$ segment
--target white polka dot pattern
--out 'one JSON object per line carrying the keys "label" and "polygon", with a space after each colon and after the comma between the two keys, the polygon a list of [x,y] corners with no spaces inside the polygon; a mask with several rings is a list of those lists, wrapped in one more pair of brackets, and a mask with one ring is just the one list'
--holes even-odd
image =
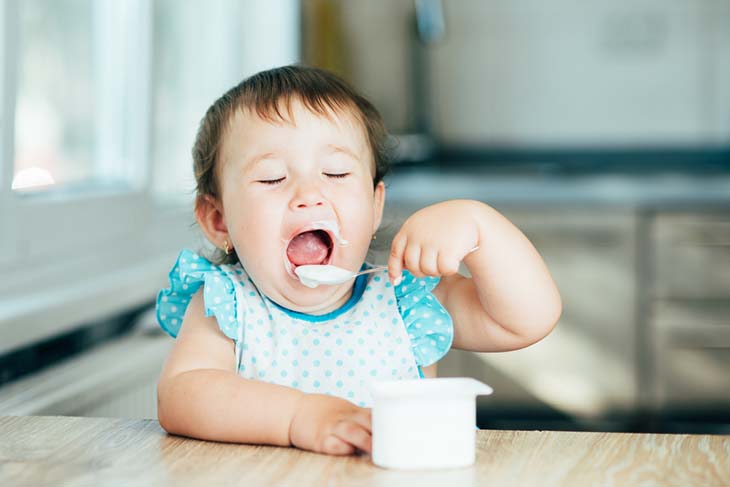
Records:
{"label": "white polka dot pattern", "polygon": [[442,305],[431,293],[433,289],[439,282],[439,278],[433,277],[416,278],[408,272],[404,272],[402,282],[395,289],[395,294],[399,309],[413,346],[413,351],[418,365],[427,366],[439,360],[450,349],[453,339],[453,324],[450,316]]}
{"label": "white polka dot pattern", "polygon": [[184,314],[191,297],[204,285],[205,316],[215,316],[222,331],[230,338],[236,338],[238,327],[238,321],[236,315],[235,296],[233,283],[218,266],[213,265],[209,261],[189,250],[185,249],[180,254],[175,264],[169,274],[170,288],[161,290],[158,294],[156,309],[158,324],[173,337],[177,336],[181,327]]}

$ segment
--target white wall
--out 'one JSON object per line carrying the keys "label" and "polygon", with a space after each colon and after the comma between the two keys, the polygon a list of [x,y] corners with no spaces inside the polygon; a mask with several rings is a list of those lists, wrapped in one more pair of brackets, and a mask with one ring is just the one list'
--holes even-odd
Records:
{"label": "white wall", "polygon": [[[445,142],[484,145],[646,145],[730,143],[730,0],[619,0],[612,2],[591,0],[448,0],[444,2],[447,36],[431,53],[435,133]],[[409,126],[408,85],[410,78],[407,43],[412,0],[356,2],[349,0],[343,10],[349,41],[354,51],[353,76],[359,87],[373,98],[394,131],[405,130]]]}

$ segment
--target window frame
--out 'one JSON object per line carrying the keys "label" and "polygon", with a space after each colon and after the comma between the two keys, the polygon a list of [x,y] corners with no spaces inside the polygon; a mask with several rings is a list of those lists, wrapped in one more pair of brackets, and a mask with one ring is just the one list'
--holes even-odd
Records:
{"label": "window frame", "polygon": [[[158,202],[150,191],[151,163],[150,159],[152,82],[151,56],[153,3],[146,0],[93,2],[94,39],[103,45],[99,49],[133,52],[135,65],[144,75],[135,78],[131,91],[137,109],[131,117],[120,117],[123,106],[114,100],[114,75],[129,67],[129,55],[123,67],[100,66],[101,79],[97,83],[100,100],[96,124],[101,127],[95,137],[94,173],[103,176],[120,176],[119,182],[64,186],[33,192],[12,191],[15,161],[15,114],[19,72],[19,0],[1,0],[0,5],[0,51],[2,55],[0,69],[0,207],[0,296],[0,354],[12,349],[83,324],[84,320],[111,314],[140,303],[144,296],[152,296],[160,286],[181,241],[191,241],[189,205]],[[114,174],[117,168],[109,159],[119,154],[119,140],[113,140],[123,118],[131,127],[133,169]],[[107,21],[119,14],[132,15],[137,35],[134,47],[120,46],[121,39],[112,37]],[[113,300],[108,279],[117,279],[126,289],[124,296]],[[124,274],[136,266],[138,270],[136,277]]]}
{"label": "window frame", "polygon": [[[122,69],[142,71],[130,88],[135,107],[125,129],[133,140],[126,160],[134,161],[131,170],[121,169],[111,158],[122,153],[119,139],[113,139],[114,131],[120,132],[121,109],[131,109],[114,99],[100,104],[95,122],[106,127],[111,133],[97,132],[93,163],[96,173],[102,176],[120,176],[125,182],[93,185],[61,185],[48,191],[19,192],[11,190],[15,161],[15,110],[19,71],[19,0],[0,0],[0,338],[0,355],[154,300],[157,291],[167,284],[167,274],[182,247],[201,248],[209,245],[194,226],[192,198],[155,193],[153,140],[155,11],[153,0],[94,0],[92,9],[97,10],[93,28],[98,42],[105,42],[110,50],[129,50],[129,41],[137,43]],[[283,27],[286,32],[267,32],[268,66],[251,54],[258,39],[242,36],[241,54],[247,58],[239,62],[234,75],[241,76],[277,64],[296,62],[300,56],[298,36],[300,13],[296,0],[277,0],[246,10],[251,16],[230,16],[233,30],[261,23]],[[104,22],[121,15],[132,17],[139,38],[133,41],[127,36],[115,45],[111,25]],[[118,68],[119,56],[109,56],[109,68]],[[115,94],[113,86],[107,85],[108,93]]]}
{"label": "window frame", "polygon": [[[60,251],[73,257],[77,248],[88,247],[89,243],[106,244],[105,235],[130,234],[144,230],[145,220],[136,218],[119,218],[124,213],[133,214],[145,209],[153,210],[155,205],[145,182],[149,165],[151,79],[150,56],[151,3],[141,0],[132,1],[138,14],[142,41],[136,43],[135,53],[148,76],[137,78],[132,90],[136,105],[141,108],[125,121],[137,129],[130,135],[133,140],[135,167],[115,183],[93,183],[80,189],[61,186],[38,192],[18,192],[11,189],[14,171],[15,139],[15,113],[19,71],[19,57],[18,0],[5,0],[2,4],[3,49],[2,72],[2,118],[4,122],[0,141],[2,148],[0,187],[1,198],[0,223],[4,235],[0,237],[0,269],[5,270],[33,262],[42,263],[48,254]],[[111,176],[115,147],[120,143],[113,136],[122,132],[113,120],[122,120],[119,106],[110,106],[109,101],[115,99],[111,91],[115,88],[109,80],[115,76],[108,65],[101,65],[101,89],[98,114],[111,123],[106,123],[101,119],[95,121],[101,128],[97,130],[94,171],[100,175]],[[94,2],[94,25],[97,42],[102,44],[102,51],[115,43],[108,29],[98,28],[101,22],[99,11],[109,17],[119,13],[120,8],[103,9],[114,2]],[[128,6],[129,1],[116,4]],[[117,218],[109,218],[108,211]]]}

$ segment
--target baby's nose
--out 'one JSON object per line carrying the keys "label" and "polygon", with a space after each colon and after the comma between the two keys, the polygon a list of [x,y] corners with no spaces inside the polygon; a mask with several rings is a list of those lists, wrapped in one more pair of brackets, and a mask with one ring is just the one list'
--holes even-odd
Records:
{"label": "baby's nose", "polygon": [[315,186],[311,185],[306,187],[301,187],[292,200],[291,205],[291,209],[303,209],[313,207],[323,206],[326,204],[326,200],[318,189]]}

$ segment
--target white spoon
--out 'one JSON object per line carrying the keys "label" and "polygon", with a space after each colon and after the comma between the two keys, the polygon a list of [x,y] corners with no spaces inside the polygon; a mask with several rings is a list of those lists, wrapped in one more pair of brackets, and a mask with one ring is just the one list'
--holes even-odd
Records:
{"label": "white spoon", "polygon": [[[302,265],[295,268],[295,272],[299,278],[300,282],[304,285],[311,288],[315,288],[321,285],[337,285],[361,275],[381,271],[387,269],[387,266],[379,266],[355,273],[351,271],[332,265]],[[477,246],[469,250],[467,254],[475,251],[480,247]]]}
{"label": "white spoon", "polygon": [[295,268],[295,272],[299,278],[301,283],[307,287],[314,288],[321,284],[328,285],[335,285],[343,283],[360,275],[370,273],[376,272],[387,269],[387,266],[379,266],[356,273],[350,271],[333,265],[302,265]]}

